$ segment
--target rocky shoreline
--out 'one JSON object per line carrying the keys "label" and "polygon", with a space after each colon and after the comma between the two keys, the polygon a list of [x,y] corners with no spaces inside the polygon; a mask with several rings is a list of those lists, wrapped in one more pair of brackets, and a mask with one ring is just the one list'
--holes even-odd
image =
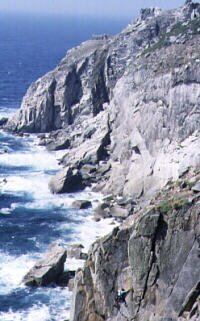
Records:
{"label": "rocky shoreline", "polygon": [[[103,201],[94,210],[94,220],[113,217],[121,223],[111,234],[93,244],[89,252],[84,269],[78,271],[75,278],[74,297],[72,304],[71,321],[168,321],[199,320],[200,312],[200,276],[199,272],[200,224],[199,176],[200,160],[200,125],[199,121],[200,107],[200,4],[187,0],[182,8],[166,11],[156,9],[143,9],[139,18],[116,36],[108,36],[96,37],[69,51],[66,56],[56,68],[30,86],[24,98],[19,112],[9,120],[4,119],[0,121],[0,127],[21,135],[29,133],[38,133],[41,144],[49,150],[64,150],[65,154],[59,162],[63,169],[50,180],[49,187],[52,193],[68,193],[83,190],[88,186],[104,195]],[[125,302],[116,303],[116,295],[119,289],[124,289],[127,295]],[[80,208],[91,205],[81,200],[73,206]]]}

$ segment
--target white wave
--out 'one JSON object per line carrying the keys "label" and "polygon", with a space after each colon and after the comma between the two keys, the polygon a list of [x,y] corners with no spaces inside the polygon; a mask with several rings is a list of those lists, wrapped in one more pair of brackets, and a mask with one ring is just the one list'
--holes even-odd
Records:
{"label": "white wave", "polygon": [[46,305],[44,305],[40,307],[36,306],[34,306],[27,311],[14,312],[11,310],[8,312],[0,312],[0,321],[50,321],[51,319],[51,317],[49,309]]}
{"label": "white wave", "polygon": [[[92,243],[94,242],[101,237],[105,236],[112,232],[114,228],[118,226],[119,224],[113,219],[115,218],[110,218],[104,219],[98,222],[95,221],[90,211],[88,212],[87,210],[79,211],[75,210],[77,211],[72,211],[68,213],[68,217],[69,219],[71,214],[71,218],[75,221],[75,220],[80,221],[80,224],[64,223],[60,224],[59,228],[63,230],[67,229],[70,226],[73,231],[72,230],[74,238],[70,241],[70,245],[75,243],[84,245],[84,252],[88,251]],[[76,264],[77,263],[78,264],[82,262],[73,262]]]}
{"label": "white wave", "polygon": [[18,257],[11,256],[6,254],[7,253],[0,253],[0,294],[3,295],[10,293],[12,290],[20,286],[21,286],[21,281],[24,276],[33,265],[35,261],[35,259],[30,257],[29,255],[22,255]]}
{"label": "white wave", "polygon": [[58,164],[58,162],[54,154],[49,153],[43,150],[38,148],[38,150],[20,152],[12,153],[7,153],[1,154],[0,163],[2,165],[6,165],[11,167],[14,166],[23,166],[30,167],[34,170],[57,170],[59,169]]}
{"label": "white wave", "polygon": [[13,210],[21,205],[20,203],[16,204],[18,203],[12,203],[10,207],[5,208],[1,208],[0,210],[0,214],[4,215],[8,215],[12,213]]}
{"label": "white wave", "polygon": [[113,228],[119,225],[116,221],[112,218],[105,219],[98,222],[94,221],[93,217],[90,216],[86,217],[81,225],[77,226],[77,232],[76,234],[77,236],[75,241],[84,245],[84,251],[88,251],[92,243],[97,240],[97,239],[106,235],[112,232]]}
{"label": "white wave", "polygon": [[7,117],[11,117],[17,110],[14,108],[2,107],[1,105],[0,110],[0,118]]}
{"label": "white wave", "polygon": [[[52,171],[59,170],[58,160],[63,154],[63,152],[48,152],[42,147],[37,146],[38,139],[33,134],[30,137],[24,138],[26,148],[25,152],[16,152],[1,155],[0,160],[0,165],[30,167],[30,170],[22,170],[14,174],[8,171],[7,179],[7,183],[1,185],[1,192],[10,194],[23,195],[27,193],[31,195],[31,201],[28,203],[13,203],[10,208],[3,208],[4,214],[7,214],[18,206],[23,206],[27,208],[47,209],[58,208],[69,209],[75,199],[91,200],[94,204],[101,200],[101,195],[96,193],[92,193],[89,188],[82,192],[74,194],[62,195],[52,195],[49,190],[48,185],[51,175],[46,171]],[[65,293],[58,288],[53,290],[45,289],[47,295],[50,299],[48,306],[44,305],[37,307],[34,306],[26,311],[10,311],[7,313],[0,313],[0,321],[48,321],[53,320],[62,321],[68,317],[69,307],[71,298],[69,292]],[[114,226],[113,219],[109,219],[96,222],[91,218],[91,210],[80,210],[72,209],[71,211],[67,211],[66,215],[68,219],[72,218],[73,223],[64,222],[59,224],[59,230],[66,231],[66,229],[70,229],[73,236],[71,243],[80,243],[84,245],[84,251],[88,251],[91,244],[98,238],[111,232]],[[33,265],[37,258],[30,255],[22,255],[18,257],[9,256],[4,253],[0,253],[0,294],[6,294],[21,286],[20,283],[23,277]],[[75,260],[67,260],[66,265],[66,269],[75,269],[83,266],[84,262],[81,260]],[[62,293],[65,294],[62,299]],[[56,314],[54,320],[54,312]]]}
{"label": "white wave", "polygon": [[12,208],[1,208],[0,210],[0,214],[5,215],[6,215],[10,214],[12,210],[10,209]]}
{"label": "white wave", "polygon": [[58,288],[41,288],[37,289],[37,296],[48,298],[50,302],[43,304],[40,302],[31,306],[31,307],[26,310],[19,310],[15,312],[10,309],[8,312],[0,312],[0,321],[58,321],[62,321],[68,319],[70,314],[70,305],[72,293],[66,288],[62,288],[56,287]]}
{"label": "white wave", "polygon": [[[8,153],[2,154],[0,158],[0,166],[19,167],[25,167],[25,169],[20,171],[14,175],[9,170],[6,177],[7,183],[0,186],[3,193],[20,194],[26,192],[32,195],[33,201],[25,205],[30,208],[50,208],[54,206],[66,208],[70,208],[74,199],[85,199],[94,201],[100,198],[100,195],[93,193],[88,189],[80,193],[64,195],[52,195],[49,190],[48,185],[51,176],[47,171],[52,171],[53,172],[59,170],[58,160],[62,157],[65,152],[63,151],[53,152],[49,152],[43,147],[38,145],[39,140],[36,135],[30,135],[29,137],[21,138],[16,138],[25,142],[26,150],[22,152]],[[5,174],[0,174],[1,178],[5,178]],[[10,135],[15,139],[15,136]]]}
{"label": "white wave", "polygon": [[[49,209],[56,206],[58,208],[63,208],[67,209],[71,207],[72,204],[75,199],[80,199],[89,200],[95,203],[96,200],[101,198],[101,196],[88,190],[78,193],[65,195],[67,194],[60,195],[52,194],[49,189],[48,185],[51,175],[45,174],[44,171],[20,173],[14,176],[6,176],[7,183],[6,184],[2,182],[0,185],[2,194],[9,194],[22,195],[26,193],[30,194],[32,201],[24,205],[25,206],[30,209],[34,208],[41,209]],[[13,209],[21,205],[19,202],[17,206],[16,202],[15,204],[12,204],[11,209]],[[1,178],[3,179],[5,175]]]}

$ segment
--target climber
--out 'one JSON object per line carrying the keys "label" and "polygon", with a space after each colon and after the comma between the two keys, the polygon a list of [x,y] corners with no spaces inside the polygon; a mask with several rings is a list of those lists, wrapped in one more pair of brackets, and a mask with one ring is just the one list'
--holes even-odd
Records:
{"label": "climber", "polygon": [[115,305],[117,308],[118,309],[120,308],[120,304],[123,303],[124,303],[127,308],[126,297],[129,291],[125,291],[123,288],[120,290],[118,290],[117,295],[115,300],[116,304]]}

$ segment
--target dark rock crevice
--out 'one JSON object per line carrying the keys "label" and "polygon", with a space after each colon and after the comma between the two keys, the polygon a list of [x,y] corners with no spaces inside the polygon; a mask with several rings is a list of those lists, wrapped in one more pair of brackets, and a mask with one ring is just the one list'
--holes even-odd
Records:
{"label": "dark rock crevice", "polygon": [[[57,129],[55,125],[56,121],[59,116],[59,114],[60,110],[57,110],[55,104],[55,98],[54,98],[56,87],[57,84],[55,79],[54,78],[49,88],[49,98],[47,102],[51,107],[48,108],[48,110],[52,110],[52,113],[50,122],[48,126],[44,132]],[[42,128],[42,123],[40,124],[40,128]],[[37,130],[35,127],[35,131],[37,132]],[[42,122],[42,120],[40,121]]]}
{"label": "dark rock crevice", "polygon": [[95,85],[92,89],[91,91],[92,93],[92,98],[93,112],[93,116],[96,116],[102,109],[103,111],[103,104],[105,103],[109,103],[109,95],[105,80],[104,70],[104,66],[99,69],[99,73],[98,78]]}
{"label": "dark rock crevice", "polygon": [[168,228],[167,224],[164,220],[162,214],[160,214],[157,225],[155,229],[154,235],[152,235],[151,246],[151,250],[150,248],[151,255],[149,263],[149,271],[147,272],[146,279],[143,292],[141,299],[142,301],[144,298],[146,293],[149,286],[149,278],[152,271],[153,265],[155,269],[155,265],[157,270],[155,275],[153,281],[151,279],[151,286],[153,286],[156,282],[156,281],[159,277],[159,269],[157,260],[157,256],[156,251],[157,244],[160,240],[164,240],[167,234],[167,230]]}
{"label": "dark rock crevice", "polygon": [[65,112],[65,116],[64,123],[67,125],[71,125],[73,124],[75,115],[73,115],[72,106],[73,106],[79,103],[83,95],[83,92],[81,78],[81,74],[84,69],[83,65],[77,73],[76,66],[74,65],[68,73],[65,80],[64,87],[64,92],[63,105]]}
{"label": "dark rock crevice", "polygon": [[[197,241],[199,221],[199,208],[198,199],[195,198],[193,202],[176,209],[170,209],[167,213],[163,214],[162,207],[156,206],[141,214],[141,217],[135,221],[131,227],[118,228],[114,229],[113,233],[93,245],[86,266],[90,268],[92,281],[90,289],[93,300],[93,308],[97,315],[104,315],[104,320],[115,321],[135,320],[144,321],[152,319],[158,321],[170,319],[178,321],[183,321],[182,317],[187,313],[191,316],[199,315],[198,300],[200,293],[199,283],[200,275],[197,268],[200,262],[198,251],[199,246]],[[115,295],[120,288],[125,288],[128,294],[126,299],[126,303],[121,303],[116,310]],[[71,321],[82,321],[82,319],[72,318]],[[84,286],[89,285],[85,278]],[[171,190],[169,195],[173,195],[173,190]],[[179,194],[175,198],[180,199]],[[87,309],[87,317],[89,312]]]}
{"label": "dark rock crevice", "polygon": [[184,303],[183,304],[182,310],[180,311],[179,316],[181,316],[185,313],[183,312],[190,312],[192,309],[194,305],[198,298],[199,296],[200,298],[200,280],[190,292],[187,297]]}

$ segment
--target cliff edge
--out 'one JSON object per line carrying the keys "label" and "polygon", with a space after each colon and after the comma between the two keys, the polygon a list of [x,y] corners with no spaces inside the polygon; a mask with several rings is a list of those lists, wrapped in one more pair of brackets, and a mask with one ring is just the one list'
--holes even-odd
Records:
{"label": "cliff edge", "polygon": [[[180,321],[187,320],[198,321],[200,317],[200,272],[199,268],[200,230],[199,216],[200,212],[200,134],[200,4],[187,0],[181,8],[164,12],[156,8],[142,10],[140,17],[116,36],[98,36],[69,51],[66,56],[55,69],[31,85],[24,98],[19,112],[3,126],[7,131],[41,133],[41,143],[51,150],[63,149],[67,152],[60,162],[63,168],[51,181],[49,186],[53,193],[62,193],[80,190],[89,186],[127,204],[127,200],[131,200],[131,204],[143,204],[143,209],[132,211],[129,217],[124,219],[123,224],[109,235],[93,244],[84,268],[78,271],[76,276],[71,315],[71,321]],[[120,289],[125,292],[125,298],[120,301],[115,298]]]}
{"label": "cliff edge", "polygon": [[[143,9],[139,18],[116,36],[100,36],[86,42],[68,52],[66,56],[55,69],[31,85],[24,98],[19,112],[7,122],[6,128],[16,132],[40,132],[50,133],[40,142],[50,149],[66,149],[66,155],[62,160],[63,166],[78,170],[81,178],[81,186],[87,186],[95,183],[102,192],[129,197],[139,198],[143,196],[150,198],[171,179],[176,179],[191,167],[199,166],[200,160],[199,146],[200,78],[199,74],[200,66],[199,54],[200,50],[200,4],[186,1],[185,5],[179,9],[163,12],[158,9]],[[65,171],[63,171],[63,182],[67,183]]]}

